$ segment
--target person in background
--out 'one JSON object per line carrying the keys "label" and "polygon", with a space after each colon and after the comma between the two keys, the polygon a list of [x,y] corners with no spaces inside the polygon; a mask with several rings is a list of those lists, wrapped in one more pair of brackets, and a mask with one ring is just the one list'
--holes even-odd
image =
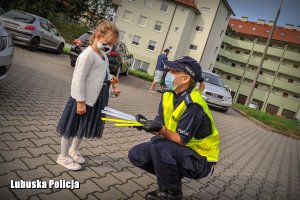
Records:
{"label": "person in background", "polygon": [[[110,75],[109,68],[109,63],[107,55],[119,39],[119,32],[116,26],[112,23],[106,20],[101,20],[99,23],[90,39],[90,46],[83,51],[79,56],[76,62],[71,87],[71,95],[66,105],[57,127],[57,131],[61,136],[61,152],[57,159],[57,163],[70,170],[77,170],[81,169],[81,164],[85,163],[85,160],[79,152],[79,147],[83,137],[86,138],[100,138],[102,135],[104,127],[104,122],[100,118],[105,116],[100,112],[108,103],[110,89],[115,96],[117,96],[121,93],[117,87],[118,80]],[[112,88],[109,87],[112,82]]]}
{"label": "person in background", "polygon": [[157,61],[155,73],[154,80],[151,85],[149,92],[156,92],[155,86],[156,88],[157,83],[160,83],[161,87],[161,91],[162,89],[162,87],[161,80],[163,76],[164,72],[164,66],[163,61],[167,61],[168,59],[168,57],[167,57],[170,51],[169,49],[165,49],[162,54],[159,55]]}

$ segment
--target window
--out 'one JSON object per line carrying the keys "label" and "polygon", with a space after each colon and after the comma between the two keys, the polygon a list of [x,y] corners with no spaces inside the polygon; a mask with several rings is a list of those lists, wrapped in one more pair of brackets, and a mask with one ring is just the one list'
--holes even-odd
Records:
{"label": "window", "polygon": [[235,77],[236,80],[240,80],[240,77]]}
{"label": "window", "polygon": [[258,88],[258,84],[255,84],[255,88]]}
{"label": "window", "polygon": [[293,83],[295,81],[292,79],[288,79],[289,84],[290,83]]}
{"label": "window", "polygon": [[150,8],[152,7],[152,2],[153,4],[152,0],[144,0],[144,6]]}
{"label": "window", "polygon": [[119,31],[119,39],[122,41],[124,38],[125,32],[120,30]]}
{"label": "window", "polygon": [[154,28],[155,31],[161,32],[163,24],[162,22],[156,21]]}
{"label": "window", "polygon": [[49,29],[49,30],[51,33],[56,35],[57,33],[58,35],[58,32],[54,25],[50,23],[48,23]]}
{"label": "window", "polygon": [[240,54],[240,51],[236,50],[236,54]]}
{"label": "window", "polygon": [[221,38],[224,32],[224,30],[222,30],[220,34],[220,36]]}
{"label": "window", "polygon": [[196,26],[195,29],[196,31],[201,32],[203,31],[204,27],[202,26]]}
{"label": "window", "polygon": [[190,45],[189,49],[192,50],[197,50],[197,45],[190,44]]}
{"label": "window", "polygon": [[160,9],[162,12],[166,12],[167,14],[168,8],[168,4],[164,2],[162,2]]}
{"label": "window", "polygon": [[134,35],[132,43],[133,44],[138,46],[140,42],[141,38],[141,37]]}
{"label": "window", "polygon": [[226,78],[227,80],[231,80],[231,76],[227,75]]}
{"label": "window", "polygon": [[298,98],[300,98],[300,96],[296,94],[294,94],[293,97]]}
{"label": "window", "polygon": [[240,25],[237,27],[241,28],[244,26]]}
{"label": "window", "polygon": [[280,33],[280,36],[284,36],[286,34],[284,33]]}
{"label": "window", "polygon": [[254,28],[253,26],[252,30],[256,30],[255,26]]}
{"label": "window", "polygon": [[179,31],[179,27],[175,27],[175,32],[178,32]]}
{"label": "window", "polygon": [[288,93],[285,92],[284,91],[282,96],[284,97],[288,97]]}
{"label": "window", "polygon": [[123,18],[124,21],[130,22],[131,17],[132,13],[133,12],[128,11],[124,11]]}
{"label": "window", "polygon": [[294,63],[293,68],[294,68],[298,69],[299,67],[299,65],[295,64]]}
{"label": "window", "polygon": [[155,49],[155,45],[156,47],[157,42],[150,40],[149,42],[148,49],[154,51]]}
{"label": "window", "polygon": [[263,73],[263,71],[260,71],[259,74],[262,75]]}
{"label": "window", "polygon": [[234,67],[237,65],[235,63],[231,63],[231,66]]}
{"label": "window", "polygon": [[224,49],[224,45],[221,45],[221,49]]}
{"label": "window", "polygon": [[131,67],[131,68],[136,69],[142,69],[146,71],[148,71],[149,66],[150,64],[146,62],[136,59],[133,59],[133,63]]}
{"label": "window", "polygon": [[241,38],[240,36],[240,40],[243,41],[246,39],[242,37]]}
{"label": "window", "polygon": [[169,50],[172,51],[173,47],[171,46],[169,46]]}
{"label": "window", "polygon": [[40,19],[40,24],[43,29],[49,31],[49,29],[48,24],[46,20]]}
{"label": "window", "polygon": [[147,18],[147,17],[141,15],[139,19],[139,23],[138,21],[139,26],[145,27],[146,26]]}
{"label": "window", "polygon": [[211,8],[205,7],[201,7],[200,12],[202,14],[208,13],[210,9]]}
{"label": "window", "polygon": [[269,33],[270,33],[270,30],[267,30],[264,32]]}
{"label": "window", "polygon": [[216,60],[219,62],[220,60],[220,58],[218,56]]}
{"label": "window", "polygon": [[244,54],[249,55],[251,53],[248,52],[244,52]]}

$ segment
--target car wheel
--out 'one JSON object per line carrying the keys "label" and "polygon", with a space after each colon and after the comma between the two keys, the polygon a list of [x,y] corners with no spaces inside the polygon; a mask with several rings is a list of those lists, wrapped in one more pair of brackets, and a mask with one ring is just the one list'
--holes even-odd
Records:
{"label": "car wheel", "polygon": [[60,44],[56,51],[57,54],[62,54],[63,53],[64,45],[65,44]]}
{"label": "car wheel", "polygon": [[39,38],[35,37],[30,41],[28,48],[28,49],[32,51],[36,51],[37,50],[39,46],[39,41],[40,43]]}
{"label": "car wheel", "polygon": [[71,66],[74,67],[75,67],[76,63],[76,60],[72,60],[71,58]]}
{"label": "car wheel", "polygon": [[221,111],[225,113],[226,112],[230,109],[228,108],[226,109],[222,109]]}

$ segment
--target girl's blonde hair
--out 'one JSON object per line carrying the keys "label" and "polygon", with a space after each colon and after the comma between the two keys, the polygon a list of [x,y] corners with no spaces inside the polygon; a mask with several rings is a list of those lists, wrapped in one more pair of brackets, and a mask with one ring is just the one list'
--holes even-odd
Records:
{"label": "girl's blonde hair", "polygon": [[94,41],[96,36],[96,32],[99,32],[101,35],[106,36],[109,34],[114,34],[116,38],[117,37],[119,36],[119,31],[115,24],[107,20],[100,20],[92,35],[89,40],[89,44],[92,45]]}

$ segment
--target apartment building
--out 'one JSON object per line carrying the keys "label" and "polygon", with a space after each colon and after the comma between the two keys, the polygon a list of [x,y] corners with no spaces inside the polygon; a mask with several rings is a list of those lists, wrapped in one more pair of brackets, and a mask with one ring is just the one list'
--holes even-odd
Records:
{"label": "apartment building", "polygon": [[[277,26],[268,49],[267,54],[263,63],[254,92],[252,101],[257,102],[261,110],[270,113],[275,114],[280,116],[300,118],[300,26],[296,27],[287,23],[284,27]],[[259,20],[255,22],[248,21],[247,16],[240,19],[230,19],[228,27],[216,62],[213,71],[220,75],[225,83],[232,88],[233,101],[244,104],[248,96],[264,50],[268,36],[273,25],[272,21],[267,22],[263,20]]]}
{"label": "apartment building", "polygon": [[155,68],[158,55],[166,48],[170,48],[169,60],[175,59],[183,55],[188,55],[199,61],[202,67],[206,69],[212,69],[219,51],[230,17],[233,12],[226,0],[122,0],[118,0],[118,6],[117,13],[114,20],[120,31],[120,38],[127,46],[129,50],[134,56],[132,64],[132,68],[137,69],[142,68],[150,74],[154,73]]}

